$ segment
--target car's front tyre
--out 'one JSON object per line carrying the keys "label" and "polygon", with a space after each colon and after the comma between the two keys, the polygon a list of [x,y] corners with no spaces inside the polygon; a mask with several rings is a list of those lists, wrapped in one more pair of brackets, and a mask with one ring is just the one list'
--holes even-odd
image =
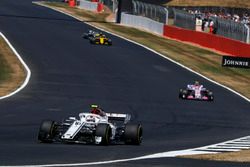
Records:
{"label": "car's front tyre", "polygon": [[111,132],[111,128],[109,124],[98,124],[96,128],[95,136],[100,137],[101,137],[101,141],[100,144],[103,145],[108,145],[110,144]]}
{"label": "car's front tyre", "polygon": [[85,39],[88,39],[88,35],[89,34],[85,33],[81,36]]}
{"label": "car's front tyre", "polygon": [[186,90],[180,89],[179,94],[179,98],[184,99],[188,98],[187,97],[188,91]]}
{"label": "car's front tyre", "polygon": [[55,134],[55,122],[50,120],[45,120],[47,121],[44,121],[41,123],[38,135],[38,139],[40,142],[47,143],[53,142],[53,138]]}

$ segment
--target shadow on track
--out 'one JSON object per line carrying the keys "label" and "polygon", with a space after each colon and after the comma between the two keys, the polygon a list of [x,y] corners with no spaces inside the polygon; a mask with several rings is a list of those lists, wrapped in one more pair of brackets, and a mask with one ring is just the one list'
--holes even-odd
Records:
{"label": "shadow on track", "polygon": [[79,21],[74,19],[70,19],[54,18],[45,17],[33,16],[17,15],[4,14],[0,14],[0,17],[16,18],[29,19],[47,20],[62,21],[77,22],[81,22]]}
{"label": "shadow on track", "polygon": [[27,19],[42,20],[60,21],[71,22],[81,23],[82,22],[90,22],[105,23],[114,23],[112,22],[103,21],[93,20],[85,20],[81,21],[71,18],[73,19],[68,18],[70,19],[58,18],[43,17],[37,16],[32,16],[18,15],[2,14],[0,14],[0,17],[15,18]]}

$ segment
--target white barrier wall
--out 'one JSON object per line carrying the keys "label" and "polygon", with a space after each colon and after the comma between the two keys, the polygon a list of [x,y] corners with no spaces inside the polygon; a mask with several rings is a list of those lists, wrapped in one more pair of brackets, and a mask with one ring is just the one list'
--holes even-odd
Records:
{"label": "white barrier wall", "polygon": [[122,13],[121,16],[121,24],[122,24],[138,28],[141,28],[155,33],[161,35],[163,35],[164,24],[150,19],[145,17],[140,16],[132,15],[126,13]]}
{"label": "white barrier wall", "polygon": [[79,5],[78,7],[81,9],[89,10],[93,11],[97,11],[97,9],[98,3],[96,2],[92,2],[84,0],[77,0]]}

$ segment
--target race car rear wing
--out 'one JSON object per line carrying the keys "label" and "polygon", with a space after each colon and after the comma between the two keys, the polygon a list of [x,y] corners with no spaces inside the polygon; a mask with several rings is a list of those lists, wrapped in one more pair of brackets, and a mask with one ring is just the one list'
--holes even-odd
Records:
{"label": "race car rear wing", "polygon": [[131,116],[130,114],[126,114],[112,113],[106,113],[106,117],[107,116],[109,121],[124,121],[122,122],[127,123],[129,120],[130,122]]}

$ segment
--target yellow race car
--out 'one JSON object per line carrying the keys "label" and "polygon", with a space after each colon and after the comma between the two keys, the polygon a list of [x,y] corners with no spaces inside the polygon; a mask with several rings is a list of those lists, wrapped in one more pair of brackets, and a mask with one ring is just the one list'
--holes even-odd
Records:
{"label": "yellow race car", "polygon": [[100,33],[98,33],[96,34],[92,37],[89,38],[91,44],[108,45],[112,45],[112,40],[107,37],[104,35]]}

